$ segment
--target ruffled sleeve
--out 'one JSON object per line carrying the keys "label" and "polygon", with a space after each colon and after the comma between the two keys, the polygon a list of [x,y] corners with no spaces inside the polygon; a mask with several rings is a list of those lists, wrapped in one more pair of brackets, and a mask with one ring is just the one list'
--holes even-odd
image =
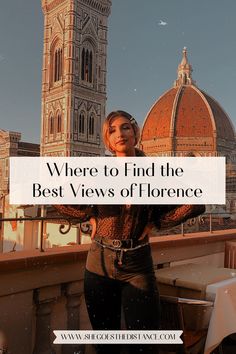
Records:
{"label": "ruffled sleeve", "polygon": [[159,230],[171,228],[180,224],[184,222],[189,218],[193,218],[205,212],[205,205],[154,205],[150,220],[155,226]]}

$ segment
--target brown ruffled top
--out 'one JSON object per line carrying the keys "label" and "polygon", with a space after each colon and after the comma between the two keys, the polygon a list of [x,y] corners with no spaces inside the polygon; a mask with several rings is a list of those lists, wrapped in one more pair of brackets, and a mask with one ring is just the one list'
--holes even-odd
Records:
{"label": "brown ruffled top", "polygon": [[148,206],[144,205],[99,205],[91,206],[61,205],[54,205],[61,215],[74,217],[72,219],[78,219],[78,222],[83,222],[93,218],[96,220],[96,234],[105,238],[112,239],[139,239],[143,234],[144,230],[147,225],[155,226],[158,229],[165,229],[173,227],[191,218],[203,213],[205,211],[205,207],[201,205],[152,205]]}
{"label": "brown ruffled top", "polygon": [[[96,234],[105,238],[112,239],[138,239],[142,237],[144,230],[148,225],[153,226],[160,230],[173,227],[187,220],[201,214],[205,211],[205,206],[201,205],[118,205],[54,205],[58,212],[63,215],[72,217],[74,219],[78,219],[78,222],[88,221],[90,218],[94,218],[96,222]],[[145,156],[143,152],[137,149],[136,150],[136,156]]]}

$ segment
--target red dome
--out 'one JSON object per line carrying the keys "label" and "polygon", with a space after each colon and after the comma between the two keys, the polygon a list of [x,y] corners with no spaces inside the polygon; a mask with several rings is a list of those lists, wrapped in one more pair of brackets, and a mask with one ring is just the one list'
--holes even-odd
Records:
{"label": "red dome", "polygon": [[[149,143],[152,141],[156,141],[153,147],[160,151],[163,146],[166,150],[170,150],[178,145],[169,142],[165,139],[182,139],[183,144],[179,143],[179,150],[184,143],[184,139],[204,138],[204,145],[211,143],[212,148],[217,145],[216,140],[235,141],[235,135],[234,128],[229,118],[217,101],[204,92],[197,87],[192,79],[192,66],[188,63],[186,47],[183,50],[183,57],[177,72],[178,76],[173,87],[161,96],[153,106],[149,112],[144,123],[141,136],[141,141],[149,150],[151,147]],[[165,141],[160,146],[159,140]]]}
{"label": "red dome", "polygon": [[181,86],[173,88],[168,91],[162,96],[158,100],[153,106],[147,116],[143,127],[141,139],[143,141],[155,138],[161,138],[174,136],[177,137],[216,137],[224,139],[234,140],[234,128],[227,115],[216,101],[204,92],[200,90],[194,85],[181,85]]}

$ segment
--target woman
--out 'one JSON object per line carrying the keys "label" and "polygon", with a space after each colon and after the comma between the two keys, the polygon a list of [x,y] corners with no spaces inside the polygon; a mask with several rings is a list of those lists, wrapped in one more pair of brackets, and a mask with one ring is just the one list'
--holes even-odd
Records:
{"label": "woman", "polygon": [[[174,226],[204,211],[204,207],[188,205],[184,206],[128,205],[99,205],[97,206],[83,206],[79,207],[67,206],[58,206],[59,211],[65,214],[85,219],[91,218],[93,229],[93,239],[87,258],[84,283],[85,299],[91,323],[94,330],[119,330],[121,326],[121,309],[122,307],[127,330],[157,330],[159,326],[159,297],[152,259],[150,246],[148,242],[148,230],[155,225],[158,229]],[[129,113],[122,111],[110,112],[104,123],[103,130],[104,143],[107,147],[116,157],[127,156],[145,156],[143,152],[135,148],[139,138],[139,128],[135,119]],[[130,353],[157,354],[157,345],[132,345],[130,347]],[[118,354],[121,348],[117,345],[97,345],[97,353]]]}

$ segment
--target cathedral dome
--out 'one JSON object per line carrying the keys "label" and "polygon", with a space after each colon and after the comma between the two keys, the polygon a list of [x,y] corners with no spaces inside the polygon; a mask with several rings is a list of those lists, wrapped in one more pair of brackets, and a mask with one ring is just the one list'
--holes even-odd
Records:
{"label": "cathedral dome", "polygon": [[[188,61],[186,48],[184,48],[182,61],[178,67],[178,76],[173,87],[163,94],[154,104],[147,115],[143,127],[141,137],[141,143],[146,152],[153,152],[153,147],[156,152],[165,151],[173,152],[174,151],[184,151],[189,153],[195,150],[208,150],[210,149],[217,150],[217,145],[221,140],[235,142],[235,137],[234,128],[228,116],[218,102],[196,86],[191,76],[192,68]],[[193,144],[193,139],[198,139],[198,144]],[[170,139],[173,141],[166,141]]]}

